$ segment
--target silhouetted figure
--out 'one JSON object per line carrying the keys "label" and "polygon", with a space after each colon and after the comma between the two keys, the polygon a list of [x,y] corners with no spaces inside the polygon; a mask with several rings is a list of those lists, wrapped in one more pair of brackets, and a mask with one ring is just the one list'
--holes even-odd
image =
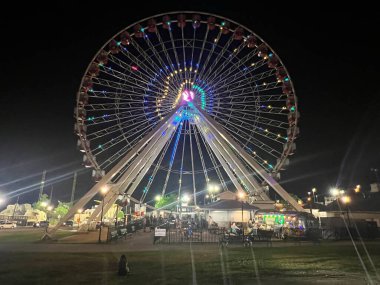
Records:
{"label": "silhouetted figure", "polygon": [[130,271],[128,264],[128,262],[126,257],[123,253],[123,255],[121,255],[118,266],[118,275],[121,276],[126,276]]}

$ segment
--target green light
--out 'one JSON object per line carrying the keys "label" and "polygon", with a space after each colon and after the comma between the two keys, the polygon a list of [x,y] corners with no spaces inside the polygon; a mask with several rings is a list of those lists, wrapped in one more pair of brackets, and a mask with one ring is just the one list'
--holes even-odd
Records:
{"label": "green light", "polygon": [[291,112],[295,112],[295,106],[292,106],[290,109]]}
{"label": "green light", "polygon": [[221,21],[221,26],[225,26],[226,23],[223,21],[222,23]]}

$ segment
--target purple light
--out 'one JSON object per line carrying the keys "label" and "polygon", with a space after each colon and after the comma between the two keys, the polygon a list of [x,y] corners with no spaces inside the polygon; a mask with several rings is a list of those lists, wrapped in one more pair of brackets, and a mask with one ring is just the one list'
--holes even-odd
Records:
{"label": "purple light", "polygon": [[183,100],[187,102],[191,102],[194,98],[194,92],[189,90],[185,90],[184,92],[183,90],[182,96]]}

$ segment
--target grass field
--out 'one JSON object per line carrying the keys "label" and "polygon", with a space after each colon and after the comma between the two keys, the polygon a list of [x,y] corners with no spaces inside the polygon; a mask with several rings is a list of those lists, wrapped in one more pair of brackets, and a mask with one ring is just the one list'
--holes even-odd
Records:
{"label": "grass field", "polygon": [[[323,243],[319,245],[307,245],[275,248],[248,248],[236,247],[221,249],[214,245],[191,246],[187,244],[182,246],[161,246],[159,251],[139,252],[131,252],[127,254],[132,272],[129,276],[123,277],[117,276],[117,263],[120,256],[123,252],[113,253],[0,253],[0,284],[147,284],[151,285],[158,284],[351,284],[367,284],[363,270],[352,246],[348,245],[337,245],[337,243]],[[375,264],[376,268],[380,268],[380,243],[369,243],[367,247]],[[375,275],[366,258],[365,260],[375,284]]]}
{"label": "grass field", "polygon": [[[31,243],[40,241],[41,237],[44,235],[45,231],[44,229],[35,229],[37,230],[27,231],[2,230],[2,231],[0,235],[0,243]],[[55,234],[57,235],[54,237],[58,239],[75,234],[73,232],[65,231],[59,231]]]}

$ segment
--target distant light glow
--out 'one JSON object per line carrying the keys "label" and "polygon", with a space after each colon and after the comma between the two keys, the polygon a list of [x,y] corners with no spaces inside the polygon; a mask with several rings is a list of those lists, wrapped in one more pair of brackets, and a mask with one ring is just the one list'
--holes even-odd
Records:
{"label": "distant light glow", "polygon": [[194,98],[194,92],[189,90],[184,90],[182,93],[182,97],[184,101],[189,102],[191,102]]}
{"label": "distant light glow", "polygon": [[131,69],[135,71],[138,71],[138,66],[133,66],[135,65],[131,66]]}

